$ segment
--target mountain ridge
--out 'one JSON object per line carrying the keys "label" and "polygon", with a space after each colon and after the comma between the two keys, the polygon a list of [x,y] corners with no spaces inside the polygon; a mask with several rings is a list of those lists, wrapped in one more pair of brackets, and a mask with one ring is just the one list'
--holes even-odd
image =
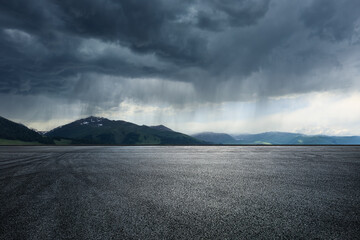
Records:
{"label": "mountain ridge", "polygon": [[90,116],[85,118],[79,119],[46,132],[40,132],[29,128],[22,124],[0,117],[0,145],[27,145],[31,144],[35,145],[44,144],[70,145],[74,144],[105,145],[202,145],[207,144],[254,145],[360,145],[360,136],[338,136],[316,135],[308,135],[299,133],[279,132],[267,132],[255,134],[234,134],[206,132],[195,134],[191,136],[178,132],[174,131],[163,125],[151,126],[139,125],[121,120],[112,120],[102,117]]}
{"label": "mountain ridge", "polygon": [[204,141],[211,142],[217,144],[230,143],[236,141],[231,135],[224,133],[205,132],[200,133],[191,135],[196,138]]}
{"label": "mountain ridge", "polygon": [[53,140],[42,136],[42,135],[35,131],[36,130],[31,129],[20,123],[17,123],[0,116],[0,144],[2,143],[15,144],[20,144],[32,142],[34,144],[54,144]]}
{"label": "mountain ridge", "polygon": [[[209,133],[209,132],[194,134],[192,136],[201,140],[219,144],[244,145],[244,144],[257,145],[356,145],[360,144],[360,136],[339,136],[317,135],[308,135],[300,133],[280,132],[273,131],[271,132],[267,132],[255,134],[234,134],[232,135],[224,133]],[[216,136],[223,136],[224,134],[229,136],[233,139],[213,141]]]}
{"label": "mountain ridge", "polygon": [[148,145],[152,144],[157,145],[177,145],[181,144],[183,145],[190,144],[188,145],[205,144],[205,142],[192,137],[172,130],[162,125],[161,129],[156,128],[143,125],[142,126],[121,120],[110,120],[106,118],[90,116],[86,118],[80,119],[56,128],[44,134],[47,136],[54,138],[60,138],[71,139],[80,144],[112,144],[116,145],[120,144],[131,145],[137,145],[141,144]]}

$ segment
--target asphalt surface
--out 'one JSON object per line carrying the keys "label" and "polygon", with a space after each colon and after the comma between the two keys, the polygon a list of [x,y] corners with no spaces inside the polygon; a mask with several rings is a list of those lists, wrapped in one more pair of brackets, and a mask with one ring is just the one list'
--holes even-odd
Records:
{"label": "asphalt surface", "polygon": [[252,147],[204,146],[200,147],[0,147],[0,239],[316,239],[360,239],[360,147]]}

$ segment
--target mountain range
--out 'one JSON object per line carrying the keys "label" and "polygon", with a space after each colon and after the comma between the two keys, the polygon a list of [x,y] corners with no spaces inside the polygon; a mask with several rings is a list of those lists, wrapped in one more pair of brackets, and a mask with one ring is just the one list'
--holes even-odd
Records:
{"label": "mountain range", "polygon": [[86,144],[93,145],[193,145],[216,144],[245,145],[351,145],[360,144],[360,136],[349,136],[345,137],[337,136],[313,135],[306,135],[297,133],[277,132],[268,132],[256,134],[242,134],[232,135],[224,133],[217,133],[207,132],[196,134],[189,136],[180,132],[176,132],[163,125],[153,126],[139,125],[129,122],[118,120],[110,120],[106,118],[90,116],[56,128],[48,132],[40,132],[30,129],[23,125],[4,118],[0,116],[0,145],[40,145],[47,144],[66,145],[77,144],[81,145]]}
{"label": "mountain range", "polygon": [[104,118],[91,116],[87,118],[81,119],[54,129],[46,133],[45,136],[56,139],[71,139],[73,143],[84,144],[106,144],[115,145],[119,144],[130,145],[146,144],[173,145],[189,145],[204,144],[205,142],[192,137],[172,130],[162,125],[149,127],[144,125],[140,126],[129,122],[118,120],[117,121]]}
{"label": "mountain range", "polygon": [[206,144],[206,142],[172,130],[162,125],[156,126],[141,126],[128,122],[119,120],[117,121],[99,117],[90,116],[56,128],[48,132],[41,134],[22,125],[3,118],[0,119],[0,144],[5,145],[51,144],[64,145],[76,144],[113,145],[197,145]]}
{"label": "mountain range", "polygon": [[355,145],[360,144],[360,136],[337,136],[315,135],[308,135],[296,133],[278,132],[268,132],[256,134],[243,134],[231,135],[224,133],[219,133],[205,132],[201,133],[192,135],[194,137],[201,140],[218,144],[245,145],[243,144],[254,145],[317,145]]}

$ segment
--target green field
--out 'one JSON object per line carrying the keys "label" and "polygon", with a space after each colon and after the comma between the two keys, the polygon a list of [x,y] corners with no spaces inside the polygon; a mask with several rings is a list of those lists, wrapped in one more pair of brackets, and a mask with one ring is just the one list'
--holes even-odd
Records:
{"label": "green field", "polygon": [[0,139],[0,145],[44,145],[38,142],[28,142],[17,140]]}
{"label": "green field", "polygon": [[54,140],[55,144],[58,145],[71,145],[72,144],[72,140],[66,139],[62,139],[58,140]]}

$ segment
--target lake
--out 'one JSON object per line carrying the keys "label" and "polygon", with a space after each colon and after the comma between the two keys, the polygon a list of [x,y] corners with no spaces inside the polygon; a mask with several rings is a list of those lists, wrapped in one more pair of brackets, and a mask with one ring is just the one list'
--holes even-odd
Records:
{"label": "lake", "polygon": [[40,147],[0,147],[0,239],[200,239],[272,239],[276,238],[289,239],[299,238],[308,239],[359,239],[360,233],[360,147],[340,146],[197,146],[140,146],[128,147],[90,146]]}

